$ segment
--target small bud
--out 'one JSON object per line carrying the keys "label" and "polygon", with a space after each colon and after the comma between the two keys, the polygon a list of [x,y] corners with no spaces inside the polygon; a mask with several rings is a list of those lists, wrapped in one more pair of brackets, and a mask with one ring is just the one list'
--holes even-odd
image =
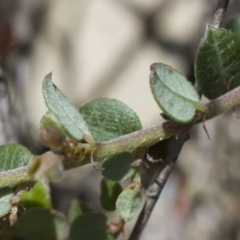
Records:
{"label": "small bud", "polygon": [[56,148],[62,145],[63,142],[65,138],[65,134],[63,129],[61,125],[58,121],[54,116],[54,115],[49,112],[47,114],[42,117],[40,124],[40,138],[43,144],[51,148]]}
{"label": "small bud", "polygon": [[64,169],[62,161],[62,156],[55,154],[51,152],[48,152],[35,158],[32,164],[29,169],[29,173],[31,177],[35,180],[38,180],[43,179],[46,183],[50,181],[50,180],[57,181],[61,179]]}

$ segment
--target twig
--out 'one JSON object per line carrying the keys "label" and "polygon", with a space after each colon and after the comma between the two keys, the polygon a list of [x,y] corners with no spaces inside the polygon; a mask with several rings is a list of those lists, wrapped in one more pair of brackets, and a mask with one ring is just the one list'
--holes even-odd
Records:
{"label": "twig", "polygon": [[[93,156],[97,159],[103,159],[110,156],[126,151],[132,150],[141,147],[145,147],[150,146],[161,140],[169,138],[177,133],[178,127],[176,126],[170,130],[168,130],[162,126],[162,123],[156,125],[149,128],[137,131],[130,134],[119,137],[105,142],[99,143],[95,152]],[[206,104],[207,110],[206,114],[195,123],[197,124],[203,122],[203,118],[207,120],[211,119],[225,112],[230,110],[240,104],[240,85],[238,87],[228,92],[220,97],[213,100]]]}
{"label": "twig", "polygon": [[[143,208],[139,216],[129,240],[138,240],[149,218],[167,180],[174,167],[174,165],[177,159],[183,145],[186,140],[188,139],[189,135],[187,134],[178,140],[176,139],[172,140],[171,146],[169,150],[169,154],[167,157],[167,163],[164,168],[161,169],[152,185],[151,184],[146,193],[147,195],[147,199]],[[217,29],[222,25],[225,15],[229,2],[229,0],[218,0],[217,10],[214,16],[214,25]],[[209,119],[212,118],[212,114],[216,114],[217,112],[214,113],[214,109],[220,109],[216,106],[221,106],[222,109],[226,107],[225,102],[221,97],[207,104],[209,114],[204,116],[200,121],[203,122],[203,126],[209,138],[210,139],[204,123],[205,123],[205,119]],[[233,93],[233,100],[237,96]]]}
{"label": "twig", "polygon": [[214,23],[213,25],[217,28],[221,27],[222,24],[225,16],[225,12],[226,13],[229,2],[229,0],[218,0],[218,3],[216,12],[214,16]]}
{"label": "twig", "polygon": [[147,199],[141,212],[139,216],[129,240],[138,240],[148,220],[157,201],[164,187],[166,182],[170,175],[174,167],[176,161],[183,145],[188,139],[188,134],[184,136],[177,140],[173,138],[169,148],[168,154],[165,160],[166,164],[165,166],[159,173],[153,184],[151,184],[146,193],[147,195]]}
{"label": "twig", "polygon": [[9,171],[0,173],[0,188],[7,187],[11,187],[21,183],[27,182],[31,182],[32,180],[29,175],[28,173],[29,167],[25,166],[27,167],[21,167],[16,169],[10,170]]}
{"label": "twig", "polygon": [[[110,156],[141,147],[145,147],[150,146],[154,144],[159,141],[169,138],[177,134],[177,129],[167,130],[163,128],[162,123],[156,125],[146,129],[140,130],[130,134],[126,135],[101,143],[97,143],[96,147],[96,151],[94,152],[93,157],[98,160],[101,160]],[[225,112],[230,110],[240,104],[240,86],[236,88],[216,99],[211,101],[207,105],[206,103],[207,110],[206,114],[200,119],[195,123],[197,124],[202,122],[204,117],[208,120],[217,116]],[[18,183],[17,179],[20,179],[19,182],[25,182],[31,180],[27,173],[27,166],[24,170],[20,168],[8,171],[4,173],[0,173],[0,188],[1,188]],[[65,170],[82,165],[88,163],[90,159],[83,159],[82,161],[76,162],[74,158],[72,164],[69,161],[65,166]]]}

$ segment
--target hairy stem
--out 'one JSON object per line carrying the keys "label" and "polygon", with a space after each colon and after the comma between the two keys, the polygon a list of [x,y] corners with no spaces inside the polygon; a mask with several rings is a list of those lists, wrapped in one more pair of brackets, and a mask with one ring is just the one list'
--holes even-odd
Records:
{"label": "hairy stem", "polygon": [[[170,131],[163,128],[163,124],[161,123],[154,126],[125,135],[102,143],[98,143],[94,152],[93,156],[95,160],[100,160],[122,152],[132,150],[141,147],[148,146],[152,145],[161,140],[169,138],[177,133],[177,126]],[[203,116],[195,123],[197,124],[202,122],[213,118],[235,107],[240,104],[240,86],[236,88],[218,98],[207,103],[206,106],[207,110],[205,116]],[[0,174],[0,188],[17,184],[22,182],[31,181],[27,173],[28,168],[26,167],[24,168],[20,168],[6,172]],[[82,161],[76,164],[74,159],[74,164],[66,163],[69,165],[64,168],[68,170],[72,166],[76,167],[83,165]]]}
{"label": "hairy stem", "polygon": [[[173,129],[171,131],[164,129],[162,123],[159,124],[146,129],[142,130],[110,140],[99,144],[96,151],[94,153],[94,158],[105,158],[109,156],[140,147],[152,145],[159,141],[170,137],[176,134],[177,130],[177,126]],[[206,104],[206,108],[207,110],[205,116],[203,116],[196,122],[199,123],[211,119],[235,107],[240,104],[240,87],[238,87],[218,98],[213,100]]]}
{"label": "hairy stem", "polygon": [[0,174],[0,188],[7,187],[11,187],[15,185],[19,184],[23,182],[27,182],[31,181],[30,177],[28,173],[28,167],[21,167],[16,169],[7,171]]}

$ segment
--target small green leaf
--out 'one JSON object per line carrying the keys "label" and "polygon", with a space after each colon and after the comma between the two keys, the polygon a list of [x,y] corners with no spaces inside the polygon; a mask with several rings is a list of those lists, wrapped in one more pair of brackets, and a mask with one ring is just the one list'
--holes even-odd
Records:
{"label": "small green leaf", "polygon": [[16,227],[16,231],[19,236],[26,240],[63,240],[68,239],[69,233],[69,225],[65,217],[61,214],[56,211],[52,211],[49,209],[38,208],[34,208],[25,212],[20,218]]}
{"label": "small green leaf", "polygon": [[21,197],[21,202],[25,208],[30,209],[28,208],[41,207],[50,208],[51,206],[51,199],[49,190],[49,186],[47,185],[42,181],[38,181],[28,192],[24,192]]}
{"label": "small green leaf", "polygon": [[232,33],[220,28],[218,29],[208,26],[207,32],[205,38],[202,42],[200,46],[196,57],[195,68],[195,76],[200,90],[207,98],[212,99],[216,98],[222,95],[232,89],[240,85],[240,41],[239,37]]}
{"label": "small green leaf", "polygon": [[156,63],[152,65],[151,64],[150,84],[151,89],[154,97],[157,103],[164,113],[169,117],[175,121],[181,123],[186,123],[191,121],[195,115],[196,109],[200,107],[199,98],[198,94],[194,88],[191,84],[184,76],[174,69],[164,64],[160,63]]}
{"label": "small green leaf", "polygon": [[140,192],[132,189],[126,189],[120,194],[118,199],[116,203],[116,207],[118,215],[125,221],[129,221],[130,220],[138,214],[141,206],[142,201],[142,197]]}
{"label": "small green leaf", "polygon": [[68,100],[65,96],[52,82],[52,75],[50,72],[45,78],[43,82],[42,87],[43,94],[46,104],[49,109],[56,117],[65,129],[68,135],[77,141],[81,141],[84,138],[88,143],[93,143],[94,141],[82,116],[72,103]]}
{"label": "small green leaf", "polygon": [[12,204],[11,206],[10,200],[13,196],[14,195],[14,191],[10,188],[2,188],[4,189],[0,189],[0,217],[2,217],[10,212],[11,210]]}
{"label": "small green leaf", "polygon": [[103,214],[97,213],[86,213],[84,214],[79,216],[73,223],[71,227],[70,234],[71,239],[74,240],[80,240],[78,239],[85,240],[113,240],[114,238],[106,232],[108,227],[107,222],[108,222],[107,218]]}
{"label": "small green leaf", "polygon": [[7,144],[0,147],[0,172],[3,172],[17,168],[29,165],[32,162],[33,158],[32,154],[30,153],[28,149],[21,145],[15,144]]}
{"label": "small green leaf", "polygon": [[106,178],[113,181],[121,181],[125,180],[130,177],[134,174],[135,170],[132,166],[132,165],[134,161],[134,157],[131,153],[127,152],[125,152],[111,157],[105,160],[102,165],[103,171],[102,170],[102,175]]}
{"label": "small green leaf", "polygon": [[101,182],[101,188],[100,201],[103,208],[108,211],[114,211],[116,207],[116,202],[120,193],[122,192],[122,188],[120,184],[117,182],[111,181],[104,178],[103,178]]}
{"label": "small green leaf", "polygon": [[57,148],[57,147],[61,146],[65,138],[65,132],[62,126],[57,119],[51,112],[47,112],[42,118],[40,122],[40,138],[43,144],[51,148]]}
{"label": "small green leaf", "polygon": [[126,105],[118,100],[113,99],[101,98],[103,99],[98,99],[90,102],[81,107],[80,111],[92,134],[95,140],[99,142],[106,141],[120,136],[125,135],[138,130],[142,128],[141,123],[138,117],[135,112]]}
{"label": "small green leaf", "polygon": [[224,27],[235,34],[239,37],[240,37],[240,16],[236,16],[238,17],[235,17],[232,19],[226,22],[225,21]]}
{"label": "small green leaf", "polygon": [[72,200],[68,215],[70,223],[71,222],[72,222],[79,216],[85,213],[87,213],[91,212],[90,208],[84,203],[78,200],[79,199],[76,199]]}

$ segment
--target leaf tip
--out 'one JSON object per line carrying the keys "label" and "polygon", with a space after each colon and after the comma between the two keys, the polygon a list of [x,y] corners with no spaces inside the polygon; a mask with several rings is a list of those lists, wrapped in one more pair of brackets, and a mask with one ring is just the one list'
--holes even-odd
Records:
{"label": "leaf tip", "polygon": [[51,72],[47,74],[45,78],[52,78],[52,70]]}
{"label": "leaf tip", "polygon": [[48,73],[44,78],[43,83],[42,81],[43,87],[47,81],[50,82],[52,82],[52,72]]}

